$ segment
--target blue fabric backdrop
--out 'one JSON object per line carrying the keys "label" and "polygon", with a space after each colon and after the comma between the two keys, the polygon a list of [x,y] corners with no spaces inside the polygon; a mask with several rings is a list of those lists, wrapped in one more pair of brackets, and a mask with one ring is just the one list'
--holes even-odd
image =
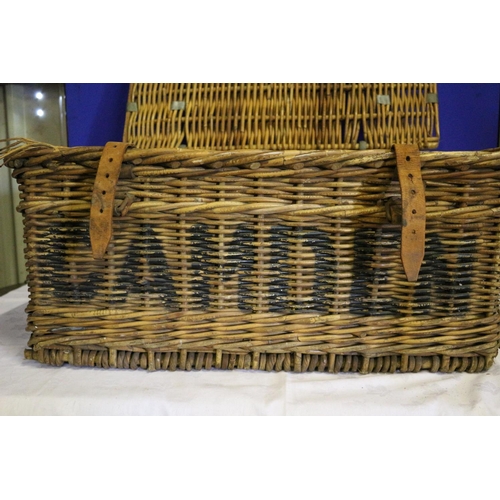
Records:
{"label": "blue fabric backdrop", "polygon": [[[498,147],[499,133],[500,83],[478,84],[454,84],[438,83],[441,140],[439,150],[475,150]],[[70,146],[90,146],[103,145],[108,141],[118,141],[122,139],[128,90],[128,83],[110,84],[103,83],[81,84],[66,84],[68,140]]]}

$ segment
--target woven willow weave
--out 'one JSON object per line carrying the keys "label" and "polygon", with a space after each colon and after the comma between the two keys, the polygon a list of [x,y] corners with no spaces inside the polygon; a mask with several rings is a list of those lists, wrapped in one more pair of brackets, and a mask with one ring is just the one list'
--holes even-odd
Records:
{"label": "woven willow weave", "polygon": [[423,149],[435,149],[439,140],[438,103],[435,84],[285,84],[281,83],[235,84],[200,83],[196,84],[131,84],[124,140],[142,148],[179,147],[227,150],[252,148],[277,150],[290,149],[344,149],[391,148],[393,144],[417,144]]}
{"label": "woven willow weave", "polygon": [[113,235],[103,259],[93,257],[89,233],[89,216],[101,147],[63,148],[34,143],[17,143],[0,153],[21,186],[29,286],[28,327],[31,337],[26,355],[43,363],[156,370],[233,369],[382,372],[431,370],[476,372],[490,367],[499,349],[500,151],[421,153],[422,175],[426,192],[426,217],[425,256],[417,282],[408,282],[400,260],[401,198],[392,151],[226,151],[130,148],[126,151],[114,201]]}

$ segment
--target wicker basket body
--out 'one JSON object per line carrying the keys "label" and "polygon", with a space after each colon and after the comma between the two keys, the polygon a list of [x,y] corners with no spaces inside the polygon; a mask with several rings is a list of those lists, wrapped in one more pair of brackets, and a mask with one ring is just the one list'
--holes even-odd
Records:
{"label": "wicker basket body", "polygon": [[4,161],[13,171],[21,187],[29,287],[28,326],[31,336],[26,356],[44,363],[156,370],[243,369],[338,372],[451,371],[479,371],[490,367],[499,349],[500,151],[460,153],[422,152],[421,161],[426,203],[425,254],[417,281],[407,281],[401,258],[402,205],[394,152],[387,150],[353,151],[229,151],[128,148],[113,199],[112,237],[102,258],[92,254],[89,224],[96,175],[103,148],[58,148],[40,144],[16,145],[3,152]]}

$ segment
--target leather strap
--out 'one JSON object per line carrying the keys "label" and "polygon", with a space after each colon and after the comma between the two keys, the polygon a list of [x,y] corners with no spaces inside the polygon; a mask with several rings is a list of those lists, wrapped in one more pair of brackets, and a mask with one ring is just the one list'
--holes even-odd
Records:
{"label": "leather strap", "polygon": [[408,281],[412,282],[417,281],[425,250],[425,235],[426,209],[425,190],[421,172],[420,152],[416,145],[394,145],[402,200],[402,223],[401,254],[402,262]]}
{"label": "leather strap", "polygon": [[119,177],[124,154],[129,144],[117,142],[108,142],[105,146],[99,163],[92,196],[90,219],[90,237],[93,259],[102,259],[106,251],[112,236],[112,223],[116,185]]}

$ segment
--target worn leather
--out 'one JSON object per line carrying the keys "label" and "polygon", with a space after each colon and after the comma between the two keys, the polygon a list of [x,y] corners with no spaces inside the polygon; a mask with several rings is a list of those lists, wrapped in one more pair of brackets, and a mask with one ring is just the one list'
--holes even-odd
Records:
{"label": "worn leather", "polygon": [[424,257],[425,247],[426,205],[425,194],[425,189],[421,173],[420,151],[416,145],[395,145],[397,168],[401,191],[402,203],[402,221],[401,256],[403,265],[408,281],[412,282],[417,281],[421,265]]}
{"label": "worn leather", "polygon": [[90,238],[93,257],[101,260],[104,256],[112,236],[112,224],[115,193],[116,185],[119,177],[124,154],[128,146],[128,143],[114,142],[108,142],[105,146],[100,160],[94,186],[92,197],[90,217]]}

